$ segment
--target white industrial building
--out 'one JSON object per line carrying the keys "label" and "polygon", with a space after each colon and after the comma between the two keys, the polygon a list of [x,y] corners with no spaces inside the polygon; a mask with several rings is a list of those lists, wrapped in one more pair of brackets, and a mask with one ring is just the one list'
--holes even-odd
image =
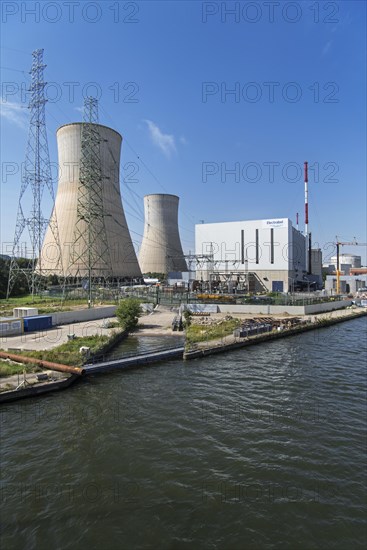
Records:
{"label": "white industrial building", "polygon": [[228,286],[232,288],[237,287],[250,291],[268,291],[291,292],[299,286],[314,280],[306,273],[306,237],[294,227],[288,218],[277,218],[273,219],[199,224],[195,226],[195,252],[197,265],[196,274],[197,279],[211,283],[219,280],[228,282]]}

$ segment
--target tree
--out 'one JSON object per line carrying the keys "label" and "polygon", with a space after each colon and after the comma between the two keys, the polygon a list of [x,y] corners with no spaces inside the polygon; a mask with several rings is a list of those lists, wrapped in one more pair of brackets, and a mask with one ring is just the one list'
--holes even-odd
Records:
{"label": "tree", "polygon": [[139,317],[141,316],[141,312],[140,301],[134,298],[124,298],[120,303],[116,310],[116,317],[118,318],[120,326],[125,330],[130,331],[137,327]]}
{"label": "tree", "polygon": [[[4,258],[0,257],[0,298],[2,299],[6,298],[8,282],[10,262],[10,258]],[[27,280],[25,274],[20,272],[19,275],[15,281],[12,291],[12,296],[19,296],[28,294],[29,290]],[[18,263],[21,268],[29,268],[29,260],[22,258],[18,258]]]}

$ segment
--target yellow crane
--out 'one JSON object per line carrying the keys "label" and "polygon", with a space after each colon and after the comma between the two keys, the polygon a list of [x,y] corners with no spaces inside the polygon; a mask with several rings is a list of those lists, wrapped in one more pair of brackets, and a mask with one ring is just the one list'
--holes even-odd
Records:
{"label": "yellow crane", "polygon": [[340,267],[340,246],[367,246],[367,243],[358,243],[356,240],[352,242],[343,242],[338,240],[338,237],[336,237],[336,243],[335,241],[336,249],[336,254],[337,258],[336,269],[337,282],[336,287],[336,294],[340,294],[340,274],[341,276]]}

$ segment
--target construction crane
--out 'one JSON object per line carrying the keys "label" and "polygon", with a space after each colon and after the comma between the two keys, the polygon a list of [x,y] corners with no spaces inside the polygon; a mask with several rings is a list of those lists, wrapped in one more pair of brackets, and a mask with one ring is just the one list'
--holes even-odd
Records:
{"label": "construction crane", "polygon": [[367,243],[359,243],[355,240],[352,242],[345,242],[339,241],[337,235],[336,237],[336,243],[335,241],[336,249],[336,254],[337,258],[336,269],[337,282],[336,287],[336,294],[340,294],[340,246],[367,246]]}

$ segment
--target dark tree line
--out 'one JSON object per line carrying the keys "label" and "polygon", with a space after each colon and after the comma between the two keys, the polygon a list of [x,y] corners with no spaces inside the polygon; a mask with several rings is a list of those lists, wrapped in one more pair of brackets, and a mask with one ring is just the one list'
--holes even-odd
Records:
{"label": "dark tree line", "polygon": [[[6,298],[8,283],[10,263],[10,259],[0,258],[0,299]],[[19,296],[24,295],[29,293],[29,290],[25,274],[20,272],[14,284],[12,292],[12,296]],[[26,268],[29,264],[29,260],[20,258],[18,259],[18,263],[21,268]]]}

